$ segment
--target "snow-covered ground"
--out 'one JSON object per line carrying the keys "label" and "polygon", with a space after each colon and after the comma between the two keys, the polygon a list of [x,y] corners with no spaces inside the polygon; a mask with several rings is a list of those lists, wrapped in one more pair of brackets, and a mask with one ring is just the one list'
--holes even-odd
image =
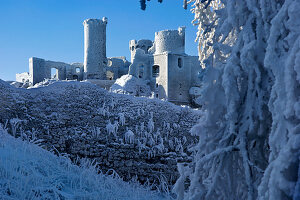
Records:
{"label": "snow-covered ground", "polygon": [[177,170],[177,162],[191,162],[192,157],[188,151],[189,146],[197,142],[196,137],[190,135],[189,131],[201,116],[203,112],[179,106],[157,99],[151,99],[143,97],[134,97],[130,95],[111,93],[93,84],[87,82],[67,81],[46,81],[30,89],[16,88],[1,80],[0,81],[0,123],[7,124],[9,134],[19,137],[25,134],[30,138],[41,139],[45,149],[50,150],[54,148],[56,152],[67,153],[73,162],[79,156],[84,158],[95,159],[103,172],[113,169],[118,173],[123,180],[128,181],[137,176],[138,181],[143,183],[148,180],[156,184],[164,182],[170,186],[174,184],[179,174]]}
{"label": "snow-covered ground", "polygon": [[158,192],[151,191],[147,188],[141,186],[136,183],[131,183],[123,182],[120,178],[98,174],[96,168],[89,162],[82,160],[80,166],[75,165],[67,158],[62,156],[58,157],[36,145],[13,137],[8,134],[1,124],[0,127],[0,199],[93,199],[110,200],[114,199],[127,200],[138,200],[171,199],[168,197],[164,196]]}

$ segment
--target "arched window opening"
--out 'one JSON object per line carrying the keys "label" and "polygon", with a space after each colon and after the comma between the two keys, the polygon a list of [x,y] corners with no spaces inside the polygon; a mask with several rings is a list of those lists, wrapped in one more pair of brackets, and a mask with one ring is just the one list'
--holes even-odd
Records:
{"label": "arched window opening", "polygon": [[73,75],[73,80],[78,80],[78,75]]}
{"label": "arched window opening", "polygon": [[80,73],[80,68],[78,66],[76,69],[76,73]]}
{"label": "arched window opening", "polygon": [[51,68],[51,79],[58,79],[58,70],[55,68]]}
{"label": "arched window opening", "polygon": [[181,68],[182,68],[183,64],[182,62],[182,58],[178,58],[178,67]]}
{"label": "arched window opening", "polygon": [[152,76],[154,77],[158,77],[159,75],[159,65],[154,65],[152,68]]}

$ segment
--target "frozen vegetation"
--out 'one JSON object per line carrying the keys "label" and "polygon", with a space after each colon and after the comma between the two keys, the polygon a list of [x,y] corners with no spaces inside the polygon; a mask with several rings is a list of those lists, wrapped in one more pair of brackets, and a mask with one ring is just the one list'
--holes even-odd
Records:
{"label": "frozen vegetation", "polygon": [[0,125],[0,199],[34,199],[38,200],[43,199],[93,199],[110,200],[114,199],[119,200],[147,200],[172,199],[161,194],[157,191],[150,191],[149,187],[144,187],[135,182],[124,182],[115,174],[109,176],[101,173],[94,163],[86,159],[78,160],[76,165],[71,162],[67,157],[61,155],[57,156],[50,152],[43,149],[37,145],[29,142],[29,140],[22,141],[21,138],[15,138],[8,134],[2,125]]}

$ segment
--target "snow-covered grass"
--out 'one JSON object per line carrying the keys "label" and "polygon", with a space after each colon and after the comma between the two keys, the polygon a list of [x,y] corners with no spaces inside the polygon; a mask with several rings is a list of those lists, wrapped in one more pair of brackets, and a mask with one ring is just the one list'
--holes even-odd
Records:
{"label": "snow-covered grass", "polygon": [[124,200],[128,199],[133,200],[170,199],[170,197],[166,197],[156,191],[151,191],[147,188],[132,182],[130,183],[124,182],[119,178],[105,175],[97,173],[97,168],[88,161],[80,160],[81,166],[73,165],[70,160],[63,156],[57,156],[52,153],[47,151],[36,145],[10,136],[0,123],[0,199],[88,199],[115,200],[120,199]]}

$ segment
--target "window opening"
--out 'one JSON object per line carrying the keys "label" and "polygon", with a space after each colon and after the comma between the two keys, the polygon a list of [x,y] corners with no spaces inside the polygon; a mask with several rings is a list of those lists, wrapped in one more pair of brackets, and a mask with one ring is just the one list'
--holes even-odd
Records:
{"label": "window opening", "polygon": [[152,68],[152,76],[154,77],[158,77],[159,75],[159,66],[158,65],[154,65]]}
{"label": "window opening", "polygon": [[182,68],[182,58],[178,58],[178,67],[181,68]]}
{"label": "window opening", "polygon": [[58,77],[57,78],[58,70],[55,68],[51,68],[51,79],[57,79]]}

